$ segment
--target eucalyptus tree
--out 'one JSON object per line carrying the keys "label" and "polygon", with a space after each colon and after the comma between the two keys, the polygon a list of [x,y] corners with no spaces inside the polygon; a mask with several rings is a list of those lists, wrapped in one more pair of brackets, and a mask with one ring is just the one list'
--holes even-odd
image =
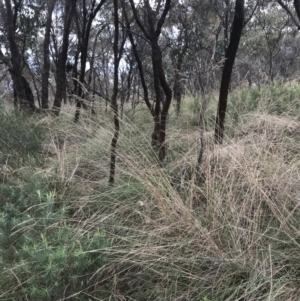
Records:
{"label": "eucalyptus tree", "polygon": [[113,94],[111,100],[111,107],[113,111],[114,115],[114,134],[111,143],[111,153],[110,166],[109,183],[113,185],[115,178],[116,153],[117,145],[120,127],[119,120],[119,116],[117,98],[118,94],[119,74],[119,64],[121,56],[120,55],[122,51],[119,48],[119,20],[118,11],[119,7],[118,4],[119,0],[113,0],[113,4],[114,10],[113,14],[114,18],[114,40],[113,44],[114,60],[114,73],[113,90]]}
{"label": "eucalyptus tree", "polygon": [[170,16],[168,22],[169,27],[166,27],[164,34],[167,38],[170,49],[170,57],[174,70],[173,97],[176,102],[176,110],[178,116],[180,112],[180,110],[182,93],[183,89],[183,82],[182,69],[185,57],[192,44],[196,37],[195,22],[192,8],[187,1],[176,1],[175,5],[170,13]]}
{"label": "eucalyptus tree", "polygon": [[273,82],[274,78],[278,73],[280,69],[280,64],[275,64],[276,60],[280,60],[281,52],[282,41],[285,35],[288,26],[290,22],[290,18],[286,15],[284,11],[277,6],[276,4],[272,3],[267,3],[264,7],[255,14],[256,20],[260,28],[261,36],[265,42],[266,47],[265,48],[266,51],[261,52],[261,56],[265,57],[266,67],[266,72],[271,82]]}
{"label": "eucalyptus tree", "polygon": [[43,53],[44,57],[42,75],[42,89],[41,87],[42,93],[42,108],[44,109],[48,109],[49,107],[48,83],[50,74],[50,49],[51,37],[52,15],[56,2],[56,0],[47,0],[47,11],[45,29],[45,33],[43,45]]}
{"label": "eucalyptus tree", "polygon": [[93,36],[93,43],[91,55],[92,56],[88,57],[90,68],[88,73],[87,88],[90,93],[92,93],[93,97],[93,99],[96,93],[96,82],[97,74],[95,68],[96,54],[98,42],[98,40],[100,36],[104,30],[106,26],[106,24],[102,24],[100,28],[99,27]]}
{"label": "eucalyptus tree", "polygon": [[107,0],[102,0],[97,3],[96,0],[92,0],[89,6],[87,6],[86,0],[82,0],[82,7],[81,11],[82,17],[82,24],[78,26],[79,32],[79,40],[78,38],[80,53],[80,64],[79,85],[77,95],[76,109],[74,121],[78,122],[80,114],[80,109],[82,105],[83,91],[82,87],[84,84],[85,75],[87,59],[89,47],[89,40],[93,21],[100,10],[106,1]]}
{"label": "eucalyptus tree", "polygon": [[[20,49],[20,45],[18,45],[17,36],[16,32],[18,25],[18,17],[21,21],[20,26],[22,30],[22,27],[24,18],[20,18],[19,12],[22,10],[23,1],[14,1],[14,8],[10,0],[5,0],[5,4],[2,0],[0,2],[0,11],[4,26],[6,37],[8,43],[8,47],[10,52],[10,63],[8,60],[4,60],[9,67],[9,71],[11,75],[13,80],[15,99],[19,101],[21,108],[30,110],[31,111],[36,111],[37,109],[35,105],[34,98],[29,82],[23,74],[23,71],[26,65],[26,61],[24,59],[24,55],[26,48],[26,39],[23,38],[23,48]],[[26,25],[28,23],[31,23],[27,21],[30,20],[30,16],[26,15],[27,19]],[[22,35],[26,36],[24,31]]]}
{"label": "eucalyptus tree", "polygon": [[[166,0],[163,5],[159,0],[154,10],[149,1],[145,0],[143,5],[138,10],[133,0],[129,0],[135,21],[141,30],[145,38],[151,46],[151,52],[152,66],[154,85],[155,95],[154,118],[155,125],[152,137],[153,144],[157,145],[159,149],[158,154],[159,159],[161,162],[165,159],[166,151],[165,145],[166,129],[166,122],[169,109],[172,99],[172,91],[166,79],[165,73],[163,65],[163,60],[161,48],[159,44],[159,39],[162,29],[171,6],[171,0]],[[161,87],[165,95],[165,102],[162,101]],[[139,15],[140,9],[143,13],[143,20]],[[160,11],[162,11],[160,16],[159,17]]]}
{"label": "eucalyptus tree", "polygon": [[139,73],[140,78],[143,91],[144,99],[145,103],[147,106],[152,116],[154,117],[154,110],[149,98],[149,94],[148,87],[146,83],[146,78],[141,56],[143,54],[139,50],[132,31],[132,24],[133,18],[129,19],[129,13],[130,13],[128,8],[125,4],[125,2],[122,2],[123,16],[124,14],[126,28],[131,46],[131,50],[134,56],[137,66]]}
{"label": "eucalyptus tree", "polygon": [[[240,81],[247,81],[250,86],[253,84],[259,87],[263,85],[283,77],[285,79],[295,76],[299,73],[299,69],[298,65],[299,59],[299,37],[298,26],[300,25],[295,10],[293,1],[263,1],[259,0],[258,8],[252,18],[244,27],[243,34],[239,49],[239,55],[236,61],[236,66],[234,74]],[[246,15],[249,4],[254,5],[255,0],[247,3],[245,10]],[[235,83],[236,87],[239,84]]]}
{"label": "eucalyptus tree", "polygon": [[235,12],[232,25],[230,37],[229,44],[226,50],[225,59],[222,74],[218,106],[215,128],[215,143],[220,144],[223,142],[224,129],[224,125],[227,105],[227,101],[230,82],[232,72],[234,63],[240,40],[242,34],[242,30],[244,25],[244,8],[245,0],[236,0],[235,5]]}
{"label": "eucalyptus tree", "polygon": [[71,29],[72,21],[74,16],[76,4],[77,0],[65,0],[64,11],[64,22],[63,20],[64,25],[63,32],[61,49],[58,53],[56,68],[56,91],[52,111],[57,115],[59,115],[61,105],[64,94],[65,96],[66,84],[66,72],[65,68],[68,56],[69,41],[69,37]]}

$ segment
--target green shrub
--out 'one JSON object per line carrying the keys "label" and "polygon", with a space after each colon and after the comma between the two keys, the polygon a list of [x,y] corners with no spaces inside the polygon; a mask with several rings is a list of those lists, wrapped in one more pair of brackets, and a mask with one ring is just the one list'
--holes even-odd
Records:
{"label": "green shrub", "polygon": [[88,277],[103,265],[105,258],[101,249],[107,246],[108,242],[101,230],[85,233],[73,228],[65,222],[68,216],[68,211],[62,199],[49,189],[48,183],[42,178],[38,176],[30,176],[25,183],[9,181],[0,185],[1,200],[0,205],[0,276],[0,296],[6,291],[12,291],[5,297],[17,298],[26,296],[30,300],[57,300],[65,296],[75,294],[85,289]]}
{"label": "green shrub", "polygon": [[268,86],[260,87],[255,87],[239,89],[233,91],[229,93],[228,104],[228,113],[237,123],[239,115],[259,110],[268,111],[268,113],[276,115],[285,115],[283,114],[299,115],[300,111],[300,105],[299,101],[300,97],[300,88],[298,84],[294,83],[288,84],[278,81]]}
{"label": "green shrub", "polygon": [[77,294],[84,290],[88,287],[87,282],[94,272],[103,265],[105,258],[101,249],[107,246],[107,242],[102,232],[99,231],[93,234],[79,232],[75,234],[73,228],[64,227],[54,228],[51,231],[44,229],[44,233],[40,233],[40,237],[33,240],[28,237],[21,247],[18,256],[21,264],[14,268],[14,272],[24,280],[28,280],[26,285],[21,291],[22,295],[27,295],[30,300],[56,300],[73,294]]}
{"label": "green shrub", "polygon": [[14,162],[28,160],[28,158],[33,159],[38,159],[38,153],[40,153],[42,146],[43,138],[45,130],[41,125],[35,125],[36,119],[25,114],[17,111],[15,111],[8,113],[0,107],[0,129],[1,127],[0,136],[0,163],[4,164],[8,157],[12,157]]}

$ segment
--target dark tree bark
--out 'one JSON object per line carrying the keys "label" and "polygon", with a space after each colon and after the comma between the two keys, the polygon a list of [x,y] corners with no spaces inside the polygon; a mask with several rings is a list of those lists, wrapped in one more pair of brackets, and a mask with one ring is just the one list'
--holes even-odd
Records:
{"label": "dark tree bark", "polygon": [[229,29],[230,23],[229,25],[230,13],[230,4],[229,0],[224,0],[224,3],[226,7],[225,10],[225,14],[223,20],[223,24],[224,24],[223,28],[224,32],[224,48],[225,56],[227,50],[229,39]]}
{"label": "dark tree bark", "polygon": [[149,99],[148,87],[147,87],[145,79],[144,72],[141,60],[136,46],[134,40],[133,35],[131,31],[130,24],[127,13],[124,1],[121,1],[124,16],[126,24],[126,27],[132,50],[138,67],[140,77],[144,95],[144,100],[151,114],[154,115],[153,109]]}
{"label": "dark tree bark", "polygon": [[294,15],[286,4],[281,0],[277,0],[277,2],[288,14],[291,18],[292,20],[298,28],[299,31],[300,29],[300,0],[294,0],[294,6],[298,19],[298,20],[296,19]]}
{"label": "dark tree bark", "polygon": [[300,1],[298,0],[294,0],[294,4],[297,15],[299,20],[300,20]]}
{"label": "dark tree bark", "polygon": [[184,47],[180,53],[178,54],[177,61],[175,64],[175,71],[174,82],[173,91],[174,99],[176,102],[176,110],[177,116],[179,116],[181,108],[182,88],[183,90],[182,81],[182,73],[181,75],[182,69],[182,65],[184,57],[185,54],[188,48],[188,43],[186,39]]}
{"label": "dark tree bark", "polygon": [[[172,91],[166,80],[165,73],[163,68],[162,53],[158,42],[161,30],[171,6],[171,0],[166,0],[163,12],[156,25],[155,13],[152,9],[148,0],[144,1],[147,14],[147,24],[148,29],[146,30],[139,17],[133,0],[130,0],[130,2],[135,20],[142,31],[144,35],[151,45],[152,55],[153,76],[155,95],[154,120],[155,124],[152,136],[152,143],[158,145],[159,150],[158,155],[160,162],[164,160],[166,152],[165,149],[166,123],[168,112],[172,98]],[[160,89],[161,88],[163,89],[165,96],[165,100],[161,109],[162,99]]]}
{"label": "dark tree bark", "polygon": [[182,88],[181,85],[181,77],[179,69],[176,68],[175,72],[174,81],[173,89],[174,101],[176,101],[176,113],[178,117],[180,115],[181,107]]}
{"label": "dark tree bark", "polygon": [[80,109],[82,105],[83,93],[82,85],[84,85],[84,81],[88,49],[89,39],[92,23],[92,22],[103,5],[106,1],[107,0],[101,0],[99,4],[98,4],[95,9],[95,0],[92,1],[91,11],[87,17],[88,11],[86,7],[86,2],[87,1],[83,0],[83,23],[81,33],[81,39],[80,43],[81,47],[81,62],[80,66],[81,66],[79,78],[80,83],[78,87],[77,96],[76,110],[74,120],[74,122],[78,122],[80,114]]}
{"label": "dark tree bark", "polygon": [[133,76],[132,77],[133,70],[133,66],[134,62],[133,58],[128,58],[129,68],[127,75],[124,72],[121,76],[121,85],[122,89],[121,100],[121,120],[123,119],[124,105],[124,104],[128,102],[130,97],[130,89],[132,82],[132,80]]}
{"label": "dark tree bark", "polygon": [[50,37],[52,21],[52,14],[55,6],[56,0],[48,0],[47,3],[48,8],[47,15],[45,30],[45,36],[43,45],[44,57],[44,61],[42,75],[42,87],[41,91],[42,105],[42,109],[48,109],[49,107],[48,84],[50,73]]}
{"label": "dark tree bark", "polygon": [[24,68],[23,58],[19,50],[18,46],[16,42],[15,31],[15,26],[16,22],[17,14],[19,7],[17,4],[15,8],[16,10],[14,15],[12,9],[11,0],[5,0],[5,8],[2,0],[0,2],[0,11],[3,19],[5,23],[5,28],[11,54],[11,66],[10,70],[9,70],[13,80],[15,97],[19,102],[21,108],[33,112],[37,110],[36,106],[35,106],[33,93],[27,80],[22,74],[23,66]]}
{"label": "dark tree bark", "polygon": [[[175,41],[173,36],[170,42],[170,48],[171,46],[170,56],[174,70],[173,96],[175,102],[176,108],[176,113],[178,118],[181,108],[181,100],[183,92],[183,83],[182,68],[185,57],[189,48],[190,43],[194,38],[194,32],[192,29],[190,17],[187,10],[179,2],[175,7],[173,12],[170,16],[172,23],[178,24],[178,33]],[[180,11],[180,13],[177,12]]]}
{"label": "dark tree bark", "polygon": [[[103,27],[99,29],[95,36],[94,42],[93,46],[92,55],[90,59],[90,70],[87,85],[88,89],[90,90],[91,86],[90,88],[92,82],[92,78],[95,78],[94,64],[95,60],[96,48],[98,40],[98,38],[101,33],[105,27],[103,25]],[[95,83],[95,80],[94,81]]]}
{"label": "dark tree bark", "polygon": [[244,0],[236,0],[235,7],[235,13],[232,26],[230,41],[226,51],[225,60],[223,68],[221,83],[219,98],[218,109],[216,118],[215,131],[215,144],[222,144],[223,140],[224,132],[224,126],[227,104],[227,100],[232,71],[242,32],[243,27],[244,23]]}
{"label": "dark tree bark", "polygon": [[71,28],[72,21],[74,14],[77,0],[65,0],[64,20],[64,24],[63,39],[61,50],[58,56],[56,75],[56,90],[54,102],[52,110],[53,110],[54,114],[59,115],[62,100],[65,94],[66,88],[66,77],[65,66],[66,64],[69,45],[69,36]]}
{"label": "dark tree bark", "polygon": [[117,102],[118,88],[118,75],[119,63],[120,59],[118,46],[119,42],[119,31],[118,8],[118,0],[113,0],[114,10],[114,28],[115,28],[113,48],[114,56],[114,73],[113,94],[111,100],[111,107],[113,111],[114,115],[114,135],[111,142],[111,154],[110,167],[109,184],[113,184],[115,180],[116,155],[116,150],[120,127],[119,122],[118,106]]}

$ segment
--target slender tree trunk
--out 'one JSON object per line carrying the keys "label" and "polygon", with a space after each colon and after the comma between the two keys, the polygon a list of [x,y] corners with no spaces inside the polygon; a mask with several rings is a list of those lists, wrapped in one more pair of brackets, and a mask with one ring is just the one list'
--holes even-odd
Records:
{"label": "slender tree trunk", "polygon": [[226,0],[224,1],[226,6],[225,10],[225,14],[223,22],[224,26],[223,25],[224,31],[224,50],[226,56],[226,50],[228,46],[229,38],[228,40],[229,32],[229,17],[230,11],[229,4],[230,4],[229,0]]}
{"label": "slender tree trunk", "polygon": [[[152,135],[152,142],[157,144],[159,148],[158,156],[161,163],[165,158],[166,151],[165,150],[166,124],[168,112],[171,103],[172,97],[172,91],[166,80],[164,70],[163,71],[162,55],[157,39],[151,41],[152,49],[152,60],[153,70],[154,84],[156,100],[154,111],[154,118],[155,124],[154,131]],[[161,88],[163,89],[165,96],[165,101],[162,103]],[[161,103],[163,104],[161,109]]]}
{"label": "slender tree trunk", "polygon": [[152,146],[160,148],[161,143],[160,138],[160,134],[161,122],[160,118],[161,108],[161,94],[159,76],[158,65],[160,62],[160,49],[159,47],[155,49],[154,46],[158,42],[156,41],[151,41],[152,45],[152,62],[153,74],[154,88],[155,96],[154,117],[154,129],[152,135]]}
{"label": "slender tree trunk", "polygon": [[101,1],[95,9],[94,10],[95,1],[92,2],[92,6],[91,10],[92,10],[88,18],[88,20],[86,14],[87,14],[87,10],[85,6],[85,1],[83,2],[84,8],[83,7],[84,13],[84,22],[82,30],[81,45],[81,67],[80,71],[79,80],[80,84],[79,84],[77,97],[76,110],[74,120],[75,123],[77,123],[79,119],[80,113],[80,108],[82,107],[83,99],[83,89],[85,73],[87,58],[89,39],[92,23],[92,22],[100,9],[105,2],[107,0],[101,0]]}
{"label": "slender tree trunk", "polygon": [[130,98],[130,89],[132,84],[132,80],[133,76],[132,77],[133,69],[133,61],[130,61],[130,66],[127,79],[127,85],[126,92],[125,103],[128,103]]}
{"label": "slender tree trunk", "polygon": [[[74,87],[72,99],[73,97],[73,100],[75,96],[75,100],[78,92],[78,60],[80,52],[79,45],[78,48],[75,54],[74,60],[73,71],[72,69],[73,83]],[[76,104],[76,101],[75,102]]]}
{"label": "slender tree trunk", "polygon": [[46,24],[45,31],[45,36],[43,45],[44,55],[44,61],[42,75],[42,87],[41,91],[42,103],[42,109],[48,109],[49,107],[48,83],[50,74],[50,48],[49,50],[50,44],[50,37],[52,21],[52,14],[55,6],[56,0],[48,0],[47,3],[48,7]]}
{"label": "slender tree trunk", "polygon": [[164,70],[163,71],[162,56],[160,51],[160,62],[158,65],[158,72],[160,83],[165,95],[165,100],[163,103],[161,114],[160,136],[160,140],[159,159],[161,163],[165,158],[166,152],[165,144],[166,130],[166,125],[169,108],[172,100],[172,91],[166,80]]}
{"label": "slender tree trunk", "polygon": [[27,63],[26,66],[31,76],[33,84],[36,94],[38,104],[39,108],[43,108],[42,107],[41,101],[40,94],[36,81],[35,76],[33,72],[28,65]]}
{"label": "slender tree trunk", "polygon": [[118,75],[119,61],[120,61],[118,52],[119,32],[118,8],[118,0],[113,0],[114,8],[114,28],[115,28],[113,48],[114,56],[114,79],[113,94],[111,100],[111,107],[113,111],[114,115],[114,135],[111,142],[111,154],[110,167],[109,184],[113,184],[115,180],[116,155],[116,151],[119,133],[120,128],[119,121],[119,117],[117,100],[118,90]]}
{"label": "slender tree trunk", "polygon": [[235,12],[229,44],[226,53],[224,65],[222,75],[220,91],[219,98],[218,109],[216,118],[215,131],[215,143],[220,145],[223,141],[224,131],[224,126],[227,104],[227,100],[232,71],[242,32],[244,20],[244,0],[236,0],[235,7]]}
{"label": "slender tree trunk", "polygon": [[176,112],[177,116],[179,116],[181,108],[181,103],[182,89],[181,80],[181,76],[180,71],[181,73],[180,66],[177,65],[177,67],[175,71],[174,82],[173,90],[174,98],[175,102],[176,100]]}
{"label": "slender tree trunk", "polygon": [[24,66],[23,62],[23,58],[19,50],[19,48],[16,42],[15,33],[15,24],[10,0],[5,0],[5,8],[2,0],[0,0],[0,11],[2,15],[2,18],[4,21],[11,54],[11,65],[10,74],[12,75],[14,87],[15,97],[19,100],[21,108],[31,111],[36,111],[37,109],[34,102],[34,97],[32,91],[28,82],[26,78],[22,75],[22,71]]}
{"label": "slender tree trunk", "polygon": [[206,94],[208,86],[211,81],[214,74],[213,66],[218,43],[219,35],[219,34],[221,30],[222,26],[220,23],[220,25],[216,32],[215,39],[215,40],[212,53],[207,69],[205,71],[206,75],[206,79],[204,84],[201,78],[201,76],[199,73],[199,82],[201,93],[202,98],[201,109],[199,119],[199,124],[200,136],[199,140],[200,144],[199,152],[197,160],[196,171],[197,179],[201,174],[201,168],[203,160],[203,156],[205,147],[204,133],[205,127],[205,114],[207,103]]}
{"label": "slender tree trunk", "polygon": [[130,27],[130,22],[129,22],[124,1],[121,1],[122,6],[125,19],[126,23],[126,27],[134,56],[138,67],[139,72],[144,95],[144,100],[152,116],[154,115],[154,112],[151,104],[149,98],[148,88],[146,84],[143,67],[142,64],[137,48],[134,42],[133,36]]}
{"label": "slender tree trunk", "polygon": [[[90,88],[92,81],[93,78],[95,78],[94,69],[94,63],[95,59],[96,49],[97,44],[99,35],[100,35],[104,28],[103,26],[101,29],[100,28],[96,34],[93,46],[92,55],[90,61],[90,70],[87,84],[88,88]],[[94,88],[93,88],[94,90],[96,89]],[[94,81],[95,83],[95,80]]]}
{"label": "slender tree trunk", "polygon": [[298,20],[296,19],[294,15],[289,8],[282,0],[277,0],[278,4],[286,11],[291,18],[292,20],[298,28],[299,31],[300,29],[300,22],[299,24],[300,18],[300,0],[294,0],[294,8],[295,8],[298,19]]}
{"label": "slender tree trunk", "polygon": [[63,37],[62,48],[59,54],[57,65],[56,76],[56,90],[54,102],[52,110],[58,116],[60,111],[62,101],[66,88],[66,79],[65,66],[66,64],[69,45],[69,36],[71,28],[72,21],[74,14],[77,0],[65,0],[65,7],[64,26]]}
{"label": "slender tree trunk", "polygon": [[[147,21],[148,29],[146,29],[139,18],[134,2],[134,0],[130,0],[130,2],[135,20],[142,31],[147,40],[150,42],[152,50],[152,59],[153,73],[155,96],[155,104],[153,116],[154,116],[154,130],[152,136],[152,142],[155,146],[157,144],[159,149],[158,153],[159,161],[162,162],[165,157],[165,149],[166,123],[168,112],[172,98],[172,92],[166,80],[162,60],[162,54],[158,42],[159,37],[161,33],[161,30],[171,6],[171,0],[166,0],[165,2],[163,11],[158,21],[155,19],[155,11],[152,10],[149,1],[145,1],[144,4],[147,11]],[[160,89],[161,88],[163,89],[166,99],[164,103],[162,100]],[[163,108],[161,110],[161,104],[163,102]]]}
{"label": "slender tree trunk", "polygon": [[[131,48],[135,58],[138,68],[140,76],[141,83],[143,90],[144,96],[144,100],[149,110],[149,111],[153,117],[154,125],[154,129],[152,135],[152,145],[157,144],[158,140],[160,124],[159,119],[159,113],[155,115],[155,111],[150,102],[148,89],[145,78],[143,66],[136,46],[134,42],[133,36],[130,27],[130,23],[128,19],[127,10],[126,12],[125,2],[122,1],[122,6],[125,19],[126,23],[126,27],[129,39],[131,44]],[[132,105],[133,110],[135,111],[136,101],[135,102],[136,90],[136,80],[134,80],[134,85]],[[156,112],[160,112],[160,108],[156,106]],[[139,99],[139,90],[138,90],[137,96]],[[138,85],[138,89],[139,89],[140,85]]]}
{"label": "slender tree trunk", "polygon": [[188,39],[186,38],[184,39],[185,43],[184,46],[181,52],[181,53],[178,54],[177,62],[175,64],[175,71],[174,82],[173,91],[174,99],[176,102],[176,111],[177,117],[179,116],[181,108],[181,102],[183,86],[182,83],[182,78],[181,71],[184,57],[188,48]]}

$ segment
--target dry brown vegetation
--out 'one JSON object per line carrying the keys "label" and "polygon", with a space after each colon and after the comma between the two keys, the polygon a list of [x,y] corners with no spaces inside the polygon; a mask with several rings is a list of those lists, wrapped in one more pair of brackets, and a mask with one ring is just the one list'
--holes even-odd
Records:
{"label": "dry brown vegetation", "polygon": [[[159,167],[155,153],[150,145],[151,117],[142,105],[138,106],[135,115],[128,109],[121,124],[121,134],[119,143],[115,186],[108,186],[109,145],[112,134],[111,116],[99,108],[97,117],[87,114],[76,126],[72,122],[72,114],[64,113],[60,118],[44,117],[35,124],[47,128],[42,166],[25,167],[50,182],[54,207],[64,206],[66,214],[48,227],[57,229],[68,227],[75,237],[65,244],[75,244],[81,248],[85,237],[92,238],[100,232],[107,242],[101,247],[89,247],[82,252],[88,257],[97,254],[106,257],[100,265],[91,264],[73,276],[83,285],[66,285],[62,295],[54,295],[55,285],[50,282],[51,292],[44,300],[202,300],[298,300],[299,293],[300,205],[299,183],[300,177],[299,143],[300,139],[300,122],[296,114],[297,108],[291,109],[295,114],[276,114],[266,110],[241,111],[236,121],[228,119],[226,126],[228,135],[221,146],[213,145],[213,132],[211,124],[207,121],[205,156],[200,180],[194,173],[198,149],[199,130],[193,121],[195,117],[191,109],[195,100],[187,97],[183,104],[182,113],[178,120],[172,113],[169,118],[167,138],[168,154],[163,167]],[[25,300],[30,294],[25,288],[32,283],[18,274],[17,262],[12,261],[9,266],[4,266],[0,282],[1,286],[0,295],[2,300]],[[26,233],[25,225],[20,225],[18,229]],[[39,300],[33,293],[28,300]],[[64,270],[56,275],[63,278]],[[31,275],[31,280],[42,275]],[[270,101],[262,98],[261,103]],[[14,172],[20,176],[20,169]],[[211,107],[216,106],[212,100]],[[8,181],[5,175],[3,182]]]}

